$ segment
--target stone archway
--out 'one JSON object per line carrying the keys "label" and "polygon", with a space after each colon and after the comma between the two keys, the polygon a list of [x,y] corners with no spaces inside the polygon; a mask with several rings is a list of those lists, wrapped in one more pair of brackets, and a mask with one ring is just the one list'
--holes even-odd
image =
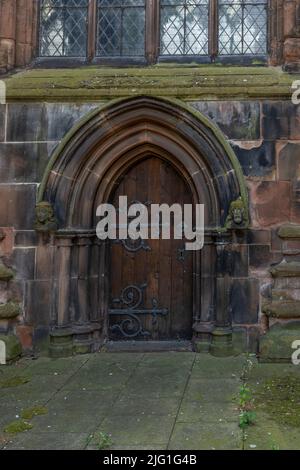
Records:
{"label": "stone archway", "polygon": [[[43,178],[39,194],[39,203],[46,201],[52,205],[59,227],[46,243],[52,245],[52,313],[51,350],[53,355],[96,350],[107,337],[108,281],[106,247],[96,238],[95,229],[97,204],[108,201],[119,179],[129,168],[149,154],[168,161],[189,186],[195,202],[204,203],[206,220],[205,246],[201,253],[194,256],[193,307],[193,339],[205,348],[215,330],[227,337],[230,333],[230,316],[227,296],[230,282],[225,265],[228,258],[226,251],[231,235],[231,228],[246,229],[248,222],[248,210],[247,193],[237,158],[221,133],[211,122],[199,113],[193,111],[179,101],[145,97],[137,97],[116,101],[91,113],[68,135],[56,151]],[[39,250],[45,249],[45,236],[41,235]],[[242,215],[235,226],[234,215],[236,210]]]}

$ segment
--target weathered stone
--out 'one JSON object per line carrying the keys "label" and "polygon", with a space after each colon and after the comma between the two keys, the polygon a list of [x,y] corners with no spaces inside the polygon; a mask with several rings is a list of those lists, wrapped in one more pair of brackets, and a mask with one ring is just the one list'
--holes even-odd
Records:
{"label": "weathered stone", "polygon": [[239,278],[248,276],[249,264],[248,249],[248,245],[242,245],[232,244],[230,253],[231,261],[231,266],[230,275]]}
{"label": "weathered stone", "polygon": [[270,246],[268,245],[253,245],[249,246],[249,266],[253,268],[261,268],[268,267],[270,264],[271,259]]}
{"label": "weathered stone", "polygon": [[21,308],[19,304],[12,302],[10,302],[6,304],[0,304],[0,320],[5,319],[11,319],[15,318],[20,315],[21,311]]}
{"label": "weathered stone", "polygon": [[81,105],[79,104],[55,104],[50,103],[46,104],[9,104],[8,108],[7,127],[7,141],[12,142],[42,142],[57,141],[61,140],[70,129],[86,114],[97,106],[92,104]]}
{"label": "weathered stone", "polygon": [[243,171],[246,176],[257,176],[261,177],[272,174],[275,168],[275,145],[273,141],[269,141],[257,142],[253,142],[251,147],[247,141],[247,147],[242,143],[232,142],[231,144],[237,156],[242,167]]}
{"label": "weathered stone", "polygon": [[300,301],[296,301],[294,300],[290,301],[282,300],[273,300],[272,302],[263,304],[262,311],[267,315],[271,317],[281,318],[286,319],[296,318],[300,318]]}
{"label": "weathered stone", "polygon": [[280,180],[291,180],[300,178],[300,143],[293,143],[289,142],[284,144],[277,144],[278,160],[278,175]]}
{"label": "weathered stone", "polygon": [[22,351],[22,350],[21,346],[16,336],[12,335],[0,335],[0,341],[4,342],[6,346],[6,361],[10,361],[16,359],[21,355]]}
{"label": "weathered stone", "polygon": [[57,144],[56,142],[44,143],[32,143],[27,142],[23,143],[4,143],[0,144],[0,183],[29,183],[40,182],[49,160],[52,151]]}
{"label": "weathered stone", "polygon": [[298,38],[292,37],[294,38],[287,38],[284,43],[284,50],[285,66],[285,70],[292,71],[299,71],[300,69],[300,38]]}
{"label": "weathered stone", "polygon": [[300,322],[288,322],[283,324],[277,323],[269,329],[266,335],[260,338],[259,359],[263,362],[291,362],[292,353],[295,351],[292,347],[294,341],[299,341],[300,335]]}
{"label": "weathered stone", "polygon": [[232,330],[229,328],[216,328],[212,333],[212,340],[210,348],[210,352],[213,356],[218,357],[226,357],[234,355],[233,345],[232,340]]}
{"label": "weathered stone", "polygon": [[34,227],[36,231],[41,232],[53,232],[57,231],[58,227],[58,223],[56,219],[54,214],[54,210],[52,206],[49,202],[44,201],[38,203],[36,207],[36,218]]}
{"label": "weathered stone", "polygon": [[284,140],[288,139],[293,140],[299,140],[300,138],[299,120],[300,112],[300,106],[294,104],[290,101],[280,102],[263,102],[263,112],[262,127],[263,137],[268,140]]}
{"label": "weathered stone", "polygon": [[289,182],[283,181],[276,182],[270,181],[264,181],[260,182],[248,181],[248,186],[250,190],[250,207],[252,223],[255,228],[263,228],[289,221],[290,217],[291,199],[291,186]]}
{"label": "weathered stone", "polygon": [[0,256],[7,257],[8,257],[12,254],[13,250],[14,242],[14,233],[13,228],[9,227],[0,228],[1,235],[0,238]]}
{"label": "weathered stone", "polygon": [[256,245],[260,244],[265,245],[267,245],[271,243],[271,234],[270,230],[262,230],[256,229],[258,230],[248,230],[247,233],[247,242],[250,246],[252,244]]}
{"label": "weathered stone", "polygon": [[16,273],[16,279],[23,280],[30,280],[34,278],[35,260],[35,252],[36,252],[35,248],[15,248],[13,252],[13,256],[11,258],[11,264]]}
{"label": "weathered stone", "polygon": [[222,131],[229,139],[238,140],[255,140],[260,138],[260,107],[259,103],[252,102],[230,101],[226,101],[224,102],[195,102],[191,103],[196,109],[208,117],[219,126]]}
{"label": "weathered stone", "polygon": [[254,354],[257,354],[259,349],[259,343],[260,331],[258,326],[252,326],[247,329],[247,351]]}
{"label": "weathered stone", "polygon": [[0,104],[0,142],[3,142],[5,138],[5,118],[6,106],[2,104]]}
{"label": "weathered stone", "polygon": [[245,328],[237,327],[233,327],[232,336],[232,343],[234,351],[238,353],[248,352],[247,351],[247,329]]}
{"label": "weathered stone", "polygon": [[13,227],[21,230],[32,229],[34,221],[34,211],[36,203],[36,198],[37,184],[0,184],[0,219],[3,226]]}
{"label": "weathered stone", "polygon": [[278,231],[278,233],[279,237],[284,239],[287,238],[294,238],[292,239],[299,238],[300,240],[300,225],[292,224],[287,224],[282,226],[281,226]]}
{"label": "weathered stone", "polygon": [[16,331],[17,337],[18,337],[24,351],[28,351],[32,350],[33,344],[33,327],[24,325],[19,325],[16,327]]}
{"label": "weathered stone", "polygon": [[232,286],[230,293],[230,304],[232,315],[233,322],[237,324],[252,324],[257,323],[258,319],[259,301],[258,302],[259,292],[259,284],[257,279],[238,279],[233,281]]}
{"label": "weathered stone", "polygon": [[279,264],[270,269],[271,274],[274,278],[281,277],[300,277],[300,262],[287,262],[284,260]]}
{"label": "weathered stone", "polygon": [[65,329],[63,330],[58,330],[50,333],[50,356],[54,358],[73,356],[73,334],[71,330]]}
{"label": "weathered stone", "polygon": [[16,231],[15,234],[15,246],[18,247],[32,247],[37,245],[38,235],[33,229],[32,231]]}
{"label": "weathered stone", "polygon": [[226,228],[231,228],[229,229],[238,228],[244,228],[248,226],[249,222],[247,215],[248,211],[246,210],[245,203],[242,199],[243,198],[240,198],[236,200],[231,202],[228,215],[225,224]]}
{"label": "weathered stone", "polygon": [[0,281],[5,281],[7,282],[14,278],[14,272],[11,270],[13,269],[7,268],[0,260]]}
{"label": "weathered stone", "polygon": [[25,319],[27,324],[37,326],[48,326],[50,322],[51,287],[51,283],[48,281],[37,281],[29,281],[26,283],[25,296]]}

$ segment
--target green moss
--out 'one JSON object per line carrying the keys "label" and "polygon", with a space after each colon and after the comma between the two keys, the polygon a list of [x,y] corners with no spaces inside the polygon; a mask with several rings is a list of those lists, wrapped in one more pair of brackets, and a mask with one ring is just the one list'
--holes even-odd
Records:
{"label": "green moss", "polygon": [[7,268],[1,261],[0,266],[0,281],[5,281],[7,282],[11,280],[14,276],[14,275],[13,271],[9,268]]}
{"label": "green moss", "polygon": [[13,302],[9,302],[9,303],[1,305],[0,306],[0,319],[12,319],[17,317],[21,313],[21,309],[19,304]]}
{"label": "green moss", "polygon": [[274,421],[281,425],[286,425],[296,427],[300,427],[300,377],[292,375],[288,375],[288,376],[274,377],[264,382],[258,390],[256,394],[255,401],[256,408],[266,412],[271,418]]}
{"label": "green moss", "polygon": [[20,433],[25,432],[33,428],[33,425],[25,421],[21,420],[17,420],[9,424],[9,425],[4,428],[4,432],[10,434],[16,434]]}
{"label": "green moss", "polygon": [[13,377],[9,378],[0,380],[0,389],[7,388],[11,388],[20,386],[29,382],[30,382],[30,379],[27,377]]}
{"label": "green moss", "polygon": [[0,341],[2,341],[5,343],[6,351],[6,360],[7,362],[12,361],[18,358],[22,353],[22,348],[20,343],[18,339],[14,334],[5,335],[1,334],[3,335],[0,335]]}
{"label": "green moss", "polygon": [[40,406],[36,406],[31,408],[25,409],[21,412],[21,418],[25,419],[26,420],[30,420],[34,418],[35,416],[44,415],[48,414],[48,410],[46,407]]}
{"label": "green moss", "polygon": [[213,99],[258,97],[263,96],[271,98],[290,98],[292,81],[299,79],[299,75],[292,75],[273,67],[258,67],[263,64],[256,60],[251,67],[227,66],[218,64],[212,65],[204,65],[190,64],[186,65],[166,64],[149,67],[114,68],[108,67],[84,67],[73,69],[30,70],[13,75],[6,80],[8,101],[24,100],[37,101],[63,101],[89,100],[94,101],[145,94],[154,96],[162,92],[166,96],[189,99]]}

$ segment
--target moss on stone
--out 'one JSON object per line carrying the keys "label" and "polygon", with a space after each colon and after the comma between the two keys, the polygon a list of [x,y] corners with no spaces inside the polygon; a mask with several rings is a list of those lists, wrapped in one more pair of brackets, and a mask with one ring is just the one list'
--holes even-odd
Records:
{"label": "moss on stone", "polygon": [[42,406],[36,406],[31,408],[25,409],[21,412],[21,418],[25,419],[26,420],[30,420],[34,418],[36,416],[44,415],[48,414],[48,410],[46,407]]}
{"label": "moss on stone", "polygon": [[256,62],[254,67],[247,67],[216,65],[194,65],[178,66],[178,64],[161,65],[149,67],[114,68],[108,67],[82,67],[75,69],[36,69],[18,73],[6,79],[8,101],[22,100],[55,101],[94,100],[132,96],[138,94],[156,95],[160,93],[169,96],[180,98],[193,99],[199,97],[206,99],[259,97],[280,98],[290,98],[292,82],[297,79],[299,75],[292,75],[272,67],[258,67]]}
{"label": "moss on stone", "polygon": [[256,393],[255,400],[256,408],[266,412],[272,419],[274,421],[281,425],[286,425],[294,427],[300,427],[300,377],[296,375],[290,375],[286,376],[274,377],[265,381],[258,389]]}
{"label": "moss on stone", "polygon": [[22,348],[20,343],[18,339],[15,335],[11,334],[7,335],[0,335],[0,341],[2,341],[5,343],[6,351],[6,359],[7,361],[11,361],[17,359],[22,353]]}
{"label": "moss on stone", "polygon": [[279,318],[300,318],[300,301],[290,300],[289,301],[285,300],[272,300],[274,301],[264,304],[262,310],[267,316]]}
{"label": "moss on stone", "polygon": [[15,376],[17,377],[12,377],[5,379],[0,380],[0,389],[7,388],[11,388],[20,386],[29,382],[31,380],[27,377]]}
{"label": "moss on stone", "polygon": [[278,234],[280,238],[300,238],[300,225],[292,224],[288,224],[280,227],[278,231]]}
{"label": "moss on stone", "polygon": [[277,278],[278,277],[300,277],[300,262],[288,262],[284,261],[279,264],[271,269],[270,271],[273,277]]}
{"label": "moss on stone", "polygon": [[5,281],[7,282],[14,278],[14,273],[11,269],[6,267],[1,261],[0,263],[0,281]]}
{"label": "moss on stone", "polygon": [[22,420],[17,420],[12,422],[4,428],[4,432],[10,434],[16,434],[20,433],[25,432],[33,428],[33,426],[32,424]]}
{"label": "moss on stone", "polygon": [[12,302],[8,302],[10,303],[0,305],[0,319],[12,319],[17,317],[21,313],[21,309],[19,304]]}

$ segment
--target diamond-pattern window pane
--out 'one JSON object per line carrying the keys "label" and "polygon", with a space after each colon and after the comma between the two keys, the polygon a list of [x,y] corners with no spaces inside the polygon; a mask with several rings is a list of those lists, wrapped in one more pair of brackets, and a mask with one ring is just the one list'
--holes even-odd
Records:
{"label": "diamond-pattern window pane", "polygon": [[44,57],[86,57],[87,53],[87,29],[88,7],[88,0],[41,0],[40,25],[40,55]]}
{"label": "diamond-pattern window pane", "polygon": [[194,0],[161,0],[161,42],[160,53],[165,56],[184,55],[208,55],[208,26],[209,0],[204,0],[197,2]]}
{"label": "diamond-pattern window pane", "polygon": [[143,57],[145,54],[145,0],[98,0],[97,37],[97,57]]}
{"label": "diamond-pattern window pane", "polygon": [[267,3],[263,0],[236,0],[232,1],[226,0],[219,3],[219,51],[220,55],[266,55],[267,51]]}

